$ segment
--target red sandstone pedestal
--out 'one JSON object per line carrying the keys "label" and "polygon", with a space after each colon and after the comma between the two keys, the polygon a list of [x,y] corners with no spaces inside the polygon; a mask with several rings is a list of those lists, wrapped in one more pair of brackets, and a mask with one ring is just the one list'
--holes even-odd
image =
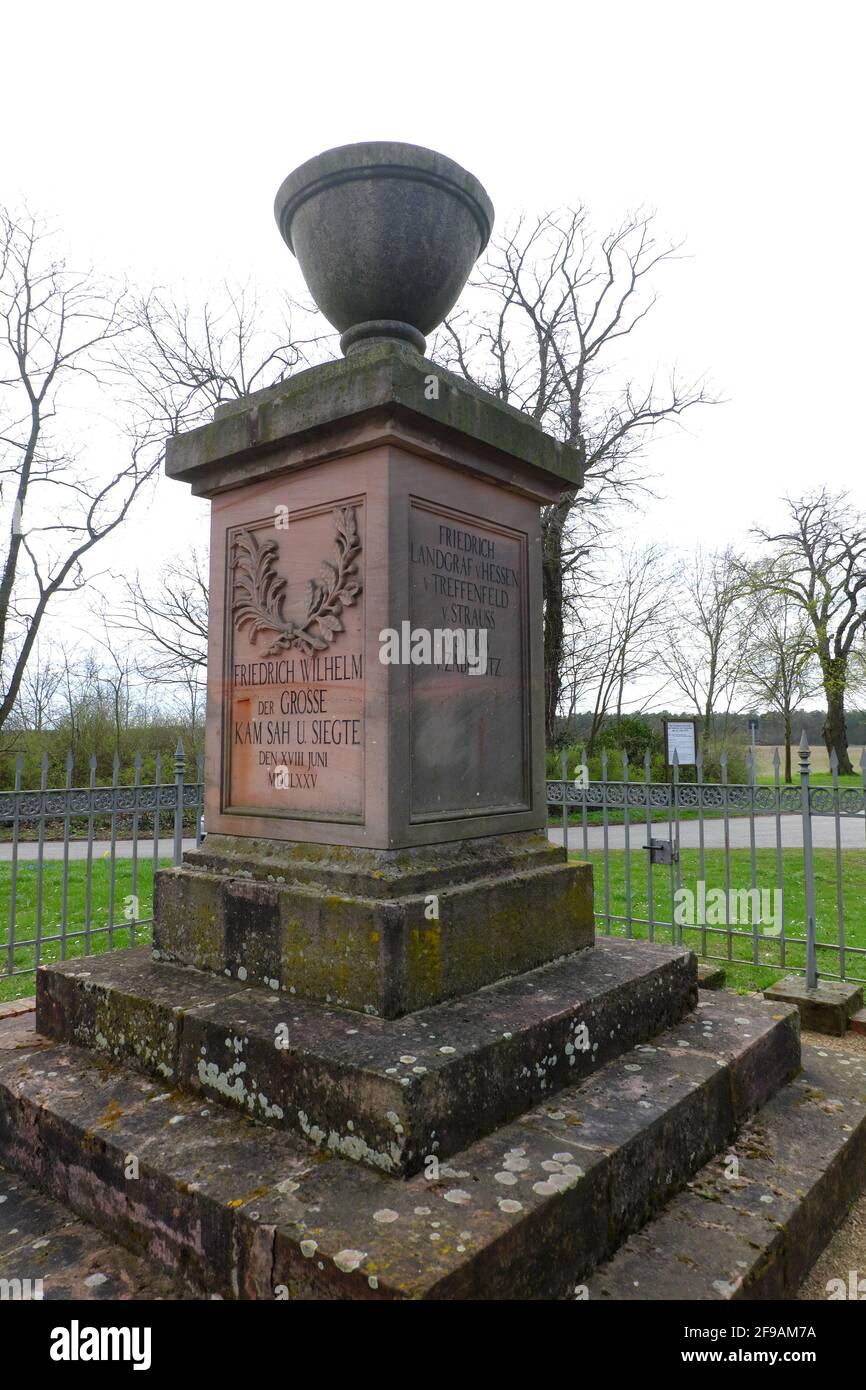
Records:
{"label": "red sandstone pedestal", "polygon": [[593,939],[589,867],[569,864],[545,836],[540,508],[579,482],[576,457],[525,418],[441,370],[406,345],[382,341],[218,413],[215,424],[171,441],[167,472],[212,499],[211,601],[207,737],[206,844],[157,880],[155,943],[160,956],[389,1017],[457,995],[569,953]]}

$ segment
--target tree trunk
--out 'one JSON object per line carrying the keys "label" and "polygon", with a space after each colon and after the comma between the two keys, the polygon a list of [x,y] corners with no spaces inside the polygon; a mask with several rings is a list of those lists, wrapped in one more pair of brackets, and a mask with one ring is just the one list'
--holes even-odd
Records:
{"label": "tree trunk", "polygon": [[838,770],[840,775],[852,775],[854,770],[848,752],[847,726],[844,700],[846,684],[846,664],[843,658],[830,658],[822,663],[823,682],[827,704],[827,712],[822,731],[825,743],[829,754],[835,749],[838,760]]}
{"label": "tree trunk", "polygon": [[561,678],[564,649],[564,604],[562,558],[562,539],[565,516],[559,517],[560,507],[554,507],[545,520],[543,536],[544,662],[544,701],[545,741],[548,749],[556,746],[556,722],[561,692]]}
{"label": "tree trunk", "polygon": [[786,707],[783,714],[784,722],[785,757],[784,772],[784,781],[786,785],[790,785],[792,781],[792,725],[790,709]]}

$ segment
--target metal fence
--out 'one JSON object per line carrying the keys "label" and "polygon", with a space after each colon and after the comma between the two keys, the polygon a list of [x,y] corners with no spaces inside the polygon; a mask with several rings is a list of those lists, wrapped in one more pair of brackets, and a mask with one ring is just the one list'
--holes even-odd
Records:
{"label": "metal fence", "polygon": [[[809,744],[801,742],[799,782],[784,785],[776,753],[773,784],[758,784],[752,753],[747,784],[728,783],[724,756],[720,782],[705,781],[699,758],[695,782],[682,780],[675,758],[670,782],[652,781],[649,758],[637,769],[623,757],[621,778],[610,778],[608,754],[602,754],[602,780],[589,781],[584,765],[576,778],[569,777],[563,754],[562,778],[547,781],[547,806],[562,817],[549,830],[594,863],[596,918],[601,931],[691,945],[707,960],[773,967],[805,974],[809,984],[823,977],[866,981],[866,862],[859,871],[849,851],[866,850],[866,750],[858,786],[842,785],[835,757],[831,759],[831,786],[812,786]],[[39,963],[137,943],[152,923],[152,879],[161,862],[181,863],[185,835],[200,844],[204,760],[197,758],[195,782],[187,782],[183,744],[177,744],[172,779],[162,782],[162,762],[157,755],[154,783],[141,783],[141,756],[135,758],[131,781],[122,781],[119,760],[115,758],[111,785],[96,786],[97,760],[91,757],[89,787],[72,787],[72,757],[67,758],[65,787],[48,788],[48,756],[44,756],[39,789],[22,790],[22,759],[16,763],[15,790],[0,793],[0,977],[30,974]],[[762,893],[778,893],[778,909],[769,923],[760,909]],[[694,910],[690,919],[684,894],[692,893]],[[683,872],[688,858],[695,873]]]}
{"label": "metal fence", "polygon": [[[641,770],[622,758],[622,778],[609,778],[607,754],[602,755],[602,780],[589,781],[584,760],[576,778],[569,778],[564,754],[561,779],[547,781],[547,808],[560,810],[562,842],[594,863],[596,918],[601,930],[690,945],[706,960],[774,967],[805,975],[808,987],[814,987],[818,977],[863,981],[866,952],[866,864],[860,869],[855,851],[866,850],[866,750],[861,756],[859,786],[841,784],[835,752],[830,759],[831,786],[811,785],[810,747],[804,735],[799,748],[799,782],[782,784],[778,749],[774,759],[774,784],[758,784],[754,751],[749,753],[748,784],[729,784],[724,754],[719,782],[705,782],[699,756],[695,781],[682,781],[676,755],[670,782],[651,781],[649,753]],[[691,861],[693,889],[684,882],[684,853]],[[763,911],[770,892],[775,911]],[[646,864],[635,863],[633,852],[646,856]]]}
{"label": "metal fence", "polygon": [[200,843],[203,799],[203,758],[196,759],[196,780],[188,783],[183,743],[177,743],[172,779],[162,782],[162,756],[156,754],[154,783],[141,783],[142,755],[135,757],[131,781],[121,781],[120,760],[115,756],[111,785],[97,786],[97,757],[90,758],[90,778],[88,787],[72,787],[72,755],[67,756],[65,787],[48,787],[48,755],[43,756],[40,788],[22,789],[22,757],[16,763],[14,791],[0,792],[0,976],[30,974],[39,964],[121,945],[134,945],[152,922],[152,914],[142,910],[152,899],[153,877],[161,862],[181,863],[186,816],[187,839]]}

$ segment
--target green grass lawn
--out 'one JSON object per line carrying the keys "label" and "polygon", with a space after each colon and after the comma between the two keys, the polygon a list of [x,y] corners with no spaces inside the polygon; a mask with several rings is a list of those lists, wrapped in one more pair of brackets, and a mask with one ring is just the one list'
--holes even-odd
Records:
{"label": "green grass lawn", "polygon": [[[67,933],[83,933],[63,942],[46,939],[59,935],[62,908],[63,862],[46,861],[43,865],[42,942],[39,960],[45,963],[86,954],[85,924],[87,919],[86,892],[86,861],[73,861],[69,863],[67,921]],[[132,909],[132,860],[118,859],[115,864],[114,929],[109,938],[109,904],[110,862],[106,859],[95,859],[92,866],[90,926],[91,930],[90,953],[108,950],[110,938],[115,947],[129,945],[133,934],[124,912]],[[14,969],[28,972],[8,977],[9,917],[11,898],[11,864],[0,864],[0,1002],[32,994],[35,987],[33,968],[36,958],[35,946],[16,946],[13,951]],[[34,938],[37,924],[37,862],[25,861],[18,863],[15,923],[15,941]],[[139,859],[135,885],[137,900],[136,923],[134,933],[135,945],[150,941],[153,885],[152,860]],[[170,859],[160,860],[160,867],[168,867]]]}
{"label": "green grass lawn", "polygon": [[[741,989],[763,988],[792,969],[805,966],[805,947],[787,938],[783,963],[781,938],[759,941],[756,951],[751,924],[735,923],[729,936],[722,911],[719,929],[707,932],[707,955],[724,957],[728,984]],[[838,976],[838,952],[820,949],[820,944],[838,942],[838,923],[835,850],[815,849],[814,856],[819,971]],[[866,851],[843,851],[843,896],[846,947],[866,948]],[[605,911],[613,916],[626,916],[626,852],[610,850],[607,901],[603,852],[591,850],[588,857],[594,868],[596,922],[598,931],[606,930]],[[684,944],[701,953],[702,937],[700,927],[670,925],[673,920],[670,868],[656,865],[653,870],[654,940],[665,943]],[[805,935],[805,900],[803,856],[799,849],[786,849],[782,856],[782,884],[786,938]],[[645,923],[633,922],[633,936],[648,937],[649,902],[646,855],[642,850],[631,851],[631,918],[643,918]],[[748,849],[730,851],[731,889],[751,888],[751,855]],[[756,884],[759,889],[776,889],[776,849],[756,850]],[[705,881],[708,889],[726,889],[724,850],[705,850]],[[681,850],[680,874],[682,886],[697,894],[699,850]],[[862,978],[866,973],[866,957],[847,955],[846,974]],[[611,931],[618,936],[626,933],[625,923],[610,921]],[[570,855],[575,860],[584,858],[581,850]]]}

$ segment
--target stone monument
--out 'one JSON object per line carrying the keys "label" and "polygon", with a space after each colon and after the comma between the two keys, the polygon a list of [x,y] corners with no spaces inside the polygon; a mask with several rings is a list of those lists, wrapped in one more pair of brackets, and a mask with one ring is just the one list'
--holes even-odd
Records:
{"label": "stone monument", "polygon": [[493,208],[478,180],[441,154],[404,144],[372,142],[330,150],[287,177],[275,200],[277,221],[323,313],[340,331],[344,359],[305,371],[276,387],[218,409],[214,422],[170,441],[166,473],[212,501],[206,843],[158,879],[155,941],[160,957],[389,1018],[456,996],[584,947],[593,939],[590,871],[548,843],[545,831],[540,507],[581,482],[577,455],[518,412],[424,359],[425,337],[451,309],[491,232]]}
{"label": "stone monument", "polygon": [[[361,144],[330,151],[292,173],[277,195],[277,221],[324,313],[341,332],[344,356],[218,411],[212,424],[172,440],[166,471],[212,501],[206,841],[157,878],[154,944],[40,966],[35,1021],[0,1020],[0,1159],[203,1297],[286,1299],[568,1298],[594,1270],[591,1297],[700,1297],[785,1296],[852,1195],[866,1152],[863,1083],[817,1054],[801,1084],[797,1009],[731,996],[698,1003],[696,957],[681,945],[593,936],[592,871],[546,841],[542,724],[540,507],[581,482],[577,457],[522,415],[425,359],[425,337],[449,311],[490,233],[493,209],[477,180],[441,155],[402,144]],[[740,1152],[745,1187],[727,1177],[731,1141],[758,1109],[761,1129]]]}

